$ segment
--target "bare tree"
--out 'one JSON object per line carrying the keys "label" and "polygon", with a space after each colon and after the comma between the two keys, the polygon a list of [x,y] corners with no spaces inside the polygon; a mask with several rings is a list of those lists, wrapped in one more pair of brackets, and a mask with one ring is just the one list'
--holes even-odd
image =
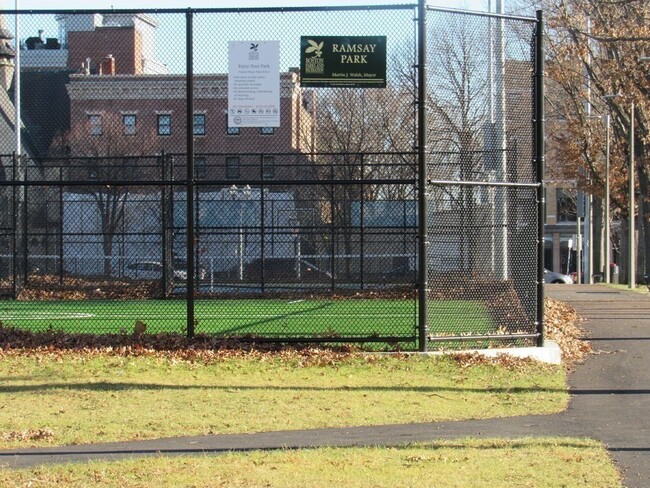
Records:
{"label": "bare tree", "polygon": [[71,130],[56,139],[52,147],[52,153],[58,157],[63,157],[67,161],[65,180],[69,182],[88,182],[82,186],[77,184],[69,186],[69,191],[90,196],[99,215],[104,261],[103,271],[106,276],[112,275],[112,258],[115,235],[124,232],[126,203],[129,195],[135,191],[143,191],[125,183],[152,178],[160,173],[161,167],[155,146],[155,135],[153,131],[143,133],[125,126],[118,116],[102,115],[101,126],[97,120],[93,124],[90,120],[74,125]]}
{"label": "bare tree", "polygon": [[427,86],[428,128],[428,143],[430,150],[428,170],[433,179],[458,180],[459,186],[440,185],[432,188],[434,203],[432,210],[441,216],[450,213],[459,217],[460,254],[469,270],[475,267],[474,255],[480,247],[477,242],[482,236],[476,231],[477,207],[481,197],[480,189],[461,184],[465,182],[485,180],[486,174],[485,135],[489,115],[489,87],[487,49],[476,48],[486,43],[487,34],[466,18],[445,16],[445,25],[435,21],[429,40],[428,59],[432,67]]}

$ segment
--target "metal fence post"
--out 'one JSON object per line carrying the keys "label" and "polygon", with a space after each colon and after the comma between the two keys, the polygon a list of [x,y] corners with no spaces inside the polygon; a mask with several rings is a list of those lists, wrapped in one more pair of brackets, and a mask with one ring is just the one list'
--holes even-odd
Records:
{"label": "metal fence post", "polygon": [[536,12],[537,22],[535,33],[535,63],[534,96],[534,142],[536,173],[538,212],[538,256],[537,301],[537,328],[538,338],[537,343],[539,347],[543,346],[545,335],[544,312],[544,254],[545,250],[544,229],[545,198],[544,193],[544,164],[545,160],[544,147],[545,118],[544,109],[544,56],[543,33],[543,19],[542,10]]}
{"label": "metal fence post", "polygon": [[186,157],[186,236],[186,265],[187,335],[191,339],[195,333],[194,289],[195,285],[194,274],[194,186],[194,138],[193,131],[194,123],[193,76],[193,11],[189,8],[186,13],[186,111],[186,134],[187,138]]}
{"label": "metal fence post", "polygon": [[360,288],[364,290],[364,273],[365,269],[364,264],[364,235],[365,227],[364,210],[365,202],[364,193],[365,189],[364,184],[365,161],[364,154],[360,154],[361,162],[360,187],[360,205],[359,214],[360,220],[359,233],[360,231],[359,254],[360,257],[359,262]]}
{"label": "metal fence post", "polygon": [[18,242],[19,238],[18,233],[18,226],[19,222],[18,215],[18,189],[15,185],[17,174],[17,169],[16,154],[14,151],[11,159],[13,163],[12,174],[12,178],[14,185],[12,188],[12,208],[13,218],[12,222],[13,240],[12,273],[13,277],[12,290],[13,300],[17,299],[20,290],[20,286],[18,282],[19,278],[18,267]]}
{"label": "metal fence post", "polygon": [[424,353],[427,349],[427,305],[428,271],[427,249],[428,245],[427,212],[427,177],[426,154],[427,145],[426,128],[426,19],[425,0],[418,0],[418,98],[417,102],[418,138],[418,200],[419,217],[418,222],[419,246],[418,255],[418,300],[419,304],[418,321],[418,334],[419,350]]}

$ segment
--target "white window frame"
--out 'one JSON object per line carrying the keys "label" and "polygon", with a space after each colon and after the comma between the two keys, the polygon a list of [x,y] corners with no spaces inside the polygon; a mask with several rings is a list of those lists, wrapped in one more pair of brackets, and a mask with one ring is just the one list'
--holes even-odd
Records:
{"label": "white window frame", "polygon": [[240,158],[237,156],[226,156],[226,179],[240,179]]}
{"label": "white window frame", "polygon": [[103,123],[102,114],[88,114],[90,126],[90,134],[93,136],[103,136]]}
{"label": "white window frame", "polygon": [[[170,136],[172,133],[172,119],[170,113],[157,113],[157,134],[160,136]],[[161,124],[161,120],[164,118],[167,118],[168,122],[167,124]],[[166,128],[167,132],[162,132],[160,128]]]}
{"label": "white window frame", "polygon": [[[135,135],[137,132],[137,113],[122,113],[123,129],[123,135]],[[132,119],[132,123],[126,121],[131,121]]]}
{"label": "white window frame", "polygon": [[[207,133],[207,118],[205,112],[195,112],[193,115],[193,136],[205,136]],[[202,118],[202,124],[197,124],[197,117]],[[202,132],[197,132],[197,128],[202,128]]]}

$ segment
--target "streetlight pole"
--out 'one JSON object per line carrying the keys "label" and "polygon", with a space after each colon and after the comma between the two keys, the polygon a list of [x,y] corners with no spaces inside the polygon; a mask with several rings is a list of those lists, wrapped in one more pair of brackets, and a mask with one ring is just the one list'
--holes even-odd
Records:
{"label": "streetlight pole", "polygon": [[242,282],[244,278],[244,248],[245,242],[243,228],[243,212],[242,201],[250,199],[251,193],[251,189],[249,185],[247,185],[243,188],[239,188],[234,184],[230,187],[229,192],[233,201],[237,200],[238,212],[238,261],[239,281]]}
{"label": "streetlight pole", "polygon": [[605,170],[605,196],[604,200],[605,212],[605,271],[605,283],[609,284],[611,280],[610,272],[611,256],[610,227],[610,183],[609,178],[610,156],[610,115],[609,112],[605,115],[606,137],[606,147]]}

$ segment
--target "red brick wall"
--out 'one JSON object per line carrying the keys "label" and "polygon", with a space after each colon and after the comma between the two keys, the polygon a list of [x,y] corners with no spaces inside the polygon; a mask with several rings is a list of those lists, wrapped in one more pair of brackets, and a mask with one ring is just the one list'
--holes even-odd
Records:
{"label": "red brick wall", "polygon": [[138,74],[142,73],[141,58],[141,34],[135,31],[133,27],[101,27],[93,31],[69,32],[68,37],[69,54],[68,59],[68,68],[79,69],[88,57],[91,61],[91,70],[96,70],[102,59],[112,54],[116,61],[116,74]]}
{"label": "red brick wall", "polygon": [[[225,155],[236,155],[240,157],[240,180],[259,178],[261,167],[260,155],[244,157],[244,153],[275,153],[275,179],[295,178],[297,169],[303,171],[305,163],[304,156],[296,157],[298,151],[307,149],[312,120],[303,107],[301,99],[283,97],[281,101],[281,125],[270,135],[263,135],[259,128],[241,128],[239,135],[227,135],[227,98],[197,98],[194,102],[194,113],[206,113],[206,135],[194,137],[195,154],[207,157],[206,179],[225,179]],[[137,118],[136,135],[126,137],[145,138],[148,142],[153,137],[156,152],[186,153],[186,102],[183,98],[131,99],[127,96],[120,98],[117,91],[111,98],[71,100],[71,125],[87,124],[89,113],[102,113],[119,124],[124,113],[135,113]],[[157,133],[157,117],[159,113],[171,114],[171,135],[161,137]],[[137,78],[125,77],[121,80],[134,80],[144,86],[179,78],[175,77],[147,77]],[[109,81],[107,77],[78,77],[79,82],[96,80],[104,84]],[[119,82],[121,78],[117,76],[109,80]],[[150,92],[155,95],[156,89]],[[286,153],[285,157],[278,153]]]}

